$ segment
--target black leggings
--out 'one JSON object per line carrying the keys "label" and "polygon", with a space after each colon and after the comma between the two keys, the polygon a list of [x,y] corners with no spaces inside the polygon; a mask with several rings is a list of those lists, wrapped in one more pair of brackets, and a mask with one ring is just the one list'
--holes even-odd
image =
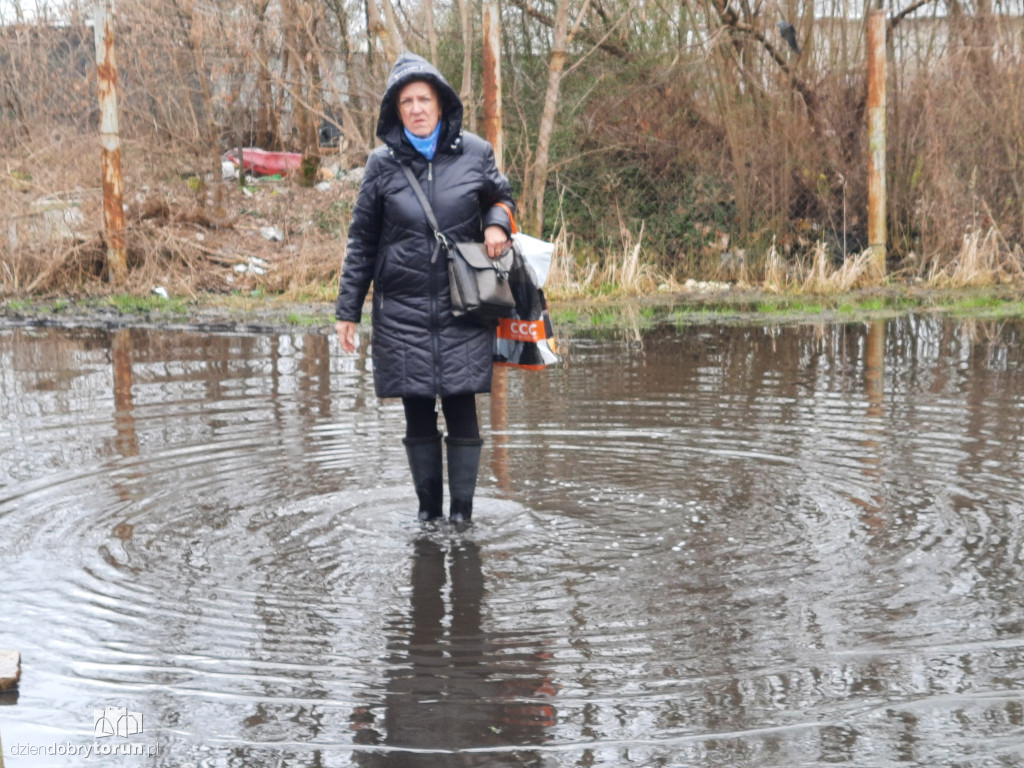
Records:
{"label": "black leggings", "polygon": [[[462,439],[479,439],[479,428],[474,393],[444,397],[440,400],[449,436]],[[402,400],[406,416],[406,438],[430,437],[437,434],[437,416],[434,399],[423,397],[404,397]]]}

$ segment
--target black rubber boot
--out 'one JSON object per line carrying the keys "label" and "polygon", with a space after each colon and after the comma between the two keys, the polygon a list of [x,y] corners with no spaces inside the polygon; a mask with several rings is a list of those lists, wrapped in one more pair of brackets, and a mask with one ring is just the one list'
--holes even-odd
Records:
{"label": "black rubber boot", "polygon": [[434,436],[403,439],[416,493],[419,501],[418,519],[422,522],[434,520],[443,517],[443,478],[441,434],[437,432]]}
{"label": "black rubber boot", "polygon": [[445,441],[447,445],[448,479],[450,498],[450,521],[459,524],[467,524],[472,520],[473,504],[483,439],[457,438],[448,436]]}

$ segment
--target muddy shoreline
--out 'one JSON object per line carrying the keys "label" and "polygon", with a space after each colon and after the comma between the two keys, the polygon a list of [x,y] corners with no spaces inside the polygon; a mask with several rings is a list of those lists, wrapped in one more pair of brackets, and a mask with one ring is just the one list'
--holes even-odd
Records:
{"label": "muddy shoreline", "polygon": [[[644,297],[556,298],[550,302],[553,321],[561,334],[590,329],[634,328],[664,324],[791,324],[869,321],[911,313],[945,313],[974,318],[1003,318],[1024,317],[1024,284],[943,291],[902,286],[871,289],[834,296],[781,295],[755,289],[705,293],[662,294]],[[261,334],[301,331],[329,335],[334,332],[333,304],[328,301],[294,301],[274,296],[242,297],[211,294],[188,300],[136,300],[127,308],[111,297],[67,298],[0,301],[0,328],[39,327],[114,329],[141,328],[208,333]]]}

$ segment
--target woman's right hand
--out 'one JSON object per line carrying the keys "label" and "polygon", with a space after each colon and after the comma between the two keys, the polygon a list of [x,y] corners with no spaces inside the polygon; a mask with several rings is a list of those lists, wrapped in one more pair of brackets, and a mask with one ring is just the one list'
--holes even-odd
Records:
{"label": "woman's right hand", "polygon": [[336,328],[341,347],[344,352],[351,353],[356,350],[356,323],[348,321],[337,321]]}

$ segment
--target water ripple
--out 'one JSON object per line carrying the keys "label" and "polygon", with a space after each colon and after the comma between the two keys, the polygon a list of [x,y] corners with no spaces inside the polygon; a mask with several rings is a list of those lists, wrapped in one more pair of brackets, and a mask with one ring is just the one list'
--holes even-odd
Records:
{"label": "water ripple", "polygon": [[[981,332],[931,319],[909,318],[866,327],[656,329],[628,340],[579,337],[565,343],[566,366],[539,374],[497,373],[494,395],[479,402],[486,440],[474,528],[420,529],[401,448],[401,405],[375,399],[365,359],[342,357],[327,337],[31,330],[0,331],[0,559],[6,605],[0,645],[21,649],[25,668],[17,705],[1,709],[4,743],[92,745],[92,711],[118,705],[145,714],[146,732],[135,740],[159,754],[118,757],[127,765],[550,766],[821,766],[834,764],[1015,765],[1024,760],[1024,609],[1024,508],[1019,499],[1024,441],[1024,382],[1019,329],[1011,323]],[[68,754],[9,759],[11,766],[81,765]]]}

